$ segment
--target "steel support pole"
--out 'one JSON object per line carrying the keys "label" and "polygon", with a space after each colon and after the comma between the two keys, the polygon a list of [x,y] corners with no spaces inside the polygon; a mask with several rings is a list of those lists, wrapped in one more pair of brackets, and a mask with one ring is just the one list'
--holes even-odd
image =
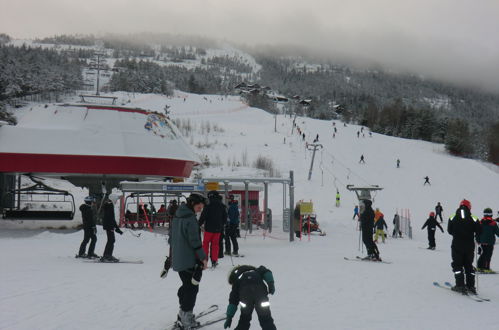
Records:
{"label": "steel support pole", "polygon": [[[268,182],[264,182],[264,223],[266,227],[266,229],[270,229],[267,226],[269,225],[268,218]],[[271,230],[272,229],[268,230],[271,231]]]}
{"label": "steel support pole", "polygon": [[290,229],[289,234],[289,238],[290,242],[294,241],[294,232],[293,219],[294,209],[293,211],[294,203],[294,172],[290,170],[290,174],[289,195],[289,203],[290,207],[289,218],[290,216],[289,223],[289,227]]}
{"label": "steel support pole", "polygon": [[247,181],[244,182],[245,186],[245,214],[246,226],[246,230],[249,230],[251,234],[252,230],[252,226],[250,213],[249,206],[249,182]]}

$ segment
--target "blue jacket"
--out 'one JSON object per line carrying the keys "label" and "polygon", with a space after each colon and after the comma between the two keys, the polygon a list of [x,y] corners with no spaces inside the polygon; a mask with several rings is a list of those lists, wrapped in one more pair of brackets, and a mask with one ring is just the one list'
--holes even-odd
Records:
{"label": "blue jacket", "polygon": [[239,220],[240,214],[239,212],[237,203],[230,203],[228,211],[229,224],[235,224],[235,225],[239,224]]}

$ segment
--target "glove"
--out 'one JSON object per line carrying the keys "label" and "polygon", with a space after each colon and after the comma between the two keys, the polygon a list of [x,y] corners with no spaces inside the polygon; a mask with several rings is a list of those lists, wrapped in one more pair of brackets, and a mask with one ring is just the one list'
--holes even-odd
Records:
{"label": "glove", "polygon": [[160,275],[161,278],[165,278],[166,277],[171,266],[171,258],[169,257],[167,257],[164,263],[164,267],[161,272]]}
{"label": "glove", "polygon": [[269,294],[274,295],[275,291],[275,287],[274,282],[269,282],[268,285]]}
{"label": "glove", "polygon": [[227,318],[224,324],[224,329],[230,328],[232,322],[232,318],[227,317]]}
{"label": "glove", "polygon": [[115,229],[117,230],[115,230],[118,234],[123,235],[123,231],[121,229],[117,228]]}

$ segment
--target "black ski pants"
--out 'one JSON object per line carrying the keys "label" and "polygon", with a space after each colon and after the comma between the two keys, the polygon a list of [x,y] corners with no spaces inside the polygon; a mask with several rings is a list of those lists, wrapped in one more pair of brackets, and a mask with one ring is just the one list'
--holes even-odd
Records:
{"label": "black ski pants", "polygon": [[[231,251],[236,255],[238,252],[239,248],[237,238],[237,229],[238,225],[236,224],[229,224],[226,230],[225,237],[225,249],[226,253],[231,253]],[[232,243],[232,247],[233,249],[231,250],[231,243]]]}
{"label": "black ski pants", "polygon": [[177,293],[179,300],[180,309],[186,312],[193,311],[196,301],[197,296],[199,289],[199,285],[192,284],[192,280],[194,269],[190,269],[188,270],[179,272],[179,276],[182,282],[182,284]]}
{"label": "black ski pants", "polygon": [[366,248],[368,255],[373,255],[377,257],[379,257],[379,253],[377,248],[374,242],[373,241],[373,228],[362,228],[362,240]]}
{"label": "black ski pants", "polygon": [[435,236],[436,229],[437,228],[433,229],[428,228],[428,235],[429,247],[436,247]]}
{"label": "black ski pants", "polygon": [[277,330],[271,315],[270,306],[267,294],[267,290],[264,283],[256,283],[254,284],[247,284],[240,288],[240,297],[241,315],[237,326],[234,330],[246,330],[250,329],[250,324],[252,317],[253,310],[256,310],[260,325],[263,330]]}
{"label": "black ski pants", "polygon": [[[456,279],[456,286],[464,286],[465,274],[466,276],[466,286],[470,287],[474,287],[475,275],[475,270],[473,266],[474,254],[474,242],[461,243],[457,243],[457,245],[454,241],[451,247],[452,253],[452,261],[451,265]],[[462,273],[464,268],[464,274]]]}
{"label": "black ski pants", "polygon": [[481,269],[485,269],[490,270],[490,263],[494,248],[494,245],[484,244],[482,244],[481,247],[482,252],[477,262],[477,267]]}
{"label": "black ski pants", "polygon": [[440,213],[437,213],[435,218],[436,220],[439,216],[440,218],[440,222],[443,222],[442,214],[439,212]]}
{"label": "black ski pants", "polygon": [[107,238],[107,243],[106,243],[104,251],[103,256],[108,257],[113,255],[114,246],[115,240],[115,235],[114,230],[106,230]]}
{"label": "black ski pants", "polygon": [[96,232],[96,228],[84,228],[84,238],[80,246],[79,252],[79,256],[85,254],[87,244],[90,240],[90,243],[88,251],[88,255],[90,255],[94,254],[95,247],[97,239]]}

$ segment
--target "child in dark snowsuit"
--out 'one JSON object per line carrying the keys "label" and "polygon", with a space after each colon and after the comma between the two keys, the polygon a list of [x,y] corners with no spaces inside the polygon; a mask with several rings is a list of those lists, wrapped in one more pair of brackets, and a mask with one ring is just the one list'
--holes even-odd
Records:
{"label": "child in dark snowsuit", "polygon": [[428,249],[433,250],[435,250],[436,245],[435,240],[435,235],[436,227],[438,226],[442,232],[443,234],[444,230],[443,229],[436,219],[435,214],[434,212],[431,212],[428,219],[427,220],[421,229],[423,230],[427,226],[428,236],[429,245]]}
{"label": "child in dark snowsuit", "polygon": [[492,219],[493,213],[492,209],[486,208],[484,211],[484,218],[480,221],[481,229],[481,234],[477,236],[477,242],[480,244],[478,252],[480,255],[477,262],[477,271],[484,273],[494,273],[490,268],[490,263],[493,252],[494,246],[496,240],[495,236],[499,236],[499,228],[496,222]]}
{"label": "child in dark snowsuit", "polygon": [[250,329],[250,323],[254,308],[256,310],[262,330],[276,330],[270,309],[270,303],[268,297],[268,293],[273,295],[275,292],[274,279],[271,271],[263,266],[256,268],[249,265],[235,266],[229,276],[229,283],[232,287],[229,299],[229,304],[227,308],[227,318],[224,324],[224,329],[230,328],[234,316],[237,310],[237,305],[241,305],[241,315],[238,324],[234,330],[246,330]]}

